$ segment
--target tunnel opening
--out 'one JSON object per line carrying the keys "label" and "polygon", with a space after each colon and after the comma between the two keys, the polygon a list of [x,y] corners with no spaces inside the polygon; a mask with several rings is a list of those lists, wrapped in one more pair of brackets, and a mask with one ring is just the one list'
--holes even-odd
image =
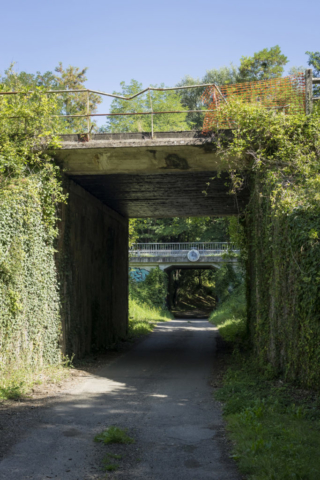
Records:
{"label": "tunnel opening", "polygon": [[172,268],[167,272],[169,277],[168,300],[168,307],[173,314],[175,318],[208,318],[214,309],[215,311],[218,301],[215,289],[215,273],[214,269],[202,268],[181,268]]}
{"label": "tunnel opening", "polygon": [[243,281],[243,275],[237,263],[238,249],[230,240],[229,229],[230,219],[223,217],[174,217],[164,218],[130,219],[129,275],[129,311],[131,295],[139,305],[147,302],[148,306],[167,309],[176,318],[208,318],[212,313]]}
{"label": "tunnel opening", "polygon": [[[240,216],[249,201],[250,189],[248,181],[244,181],[244,188],[235,195],[230,192],[231,179],[229,169],[217,153],[215,137],[193,132],[167,132],[155,133],[153,137],[142,134],[92,134],[87,142],[74,135],[63,135],[61,148],[53,152],[54,158],[64,171],[65,189],[68,196],[68,204],[63,206],[59,231],[57,262],[62,302],[62,349],[64,354],[75,354],[80,357],[93,350],[98,350],[126,337],[130,328],[130,298],[131,278],[128,274],[128,268],[137,270],[138,284],[156,267],[170,280],[166,272],[168,268],[177,266],[175,253],[169,263],[156,258],[152,265],[149,259],[136,259],[137,263],[133,266],[128,242],[153,243],[228,242],[226,231],[227,219]],[[220,269],[220,263],[225,261],[222,249],[213,261],[198,247],[201,257],[194,262],[186,257],[179,264],[181,280],[191,274],[184,272],[186,266],[198,270]],[[156,298],[158,308],[160,296],[150,284],[150,306]],[[169,312],[168,284],[160,304]],[[148,296],[145,291],[139,304],[148,302]],[[193,246],[182,248],[188,251],[193,250]],[[137,234],[135,239],[130,238],[135,230]]]}

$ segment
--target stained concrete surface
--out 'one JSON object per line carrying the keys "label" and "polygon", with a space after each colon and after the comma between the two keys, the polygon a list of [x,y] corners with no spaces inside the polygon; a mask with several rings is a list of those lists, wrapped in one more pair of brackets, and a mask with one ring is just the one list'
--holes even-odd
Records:
{"label": "stained concrete surface", "polygon": [[[230,193],[231,180],[228,171],[239,168],[239,159],[229,157],[227,163],[217,151],[217,135],[204,135],[198,131],[185,132],[155,132],[153,139],[149,133],[92,134],[89,139],[85,136],[63,134],[61,148],[49,152],[63,168],[64,172],[78,184],[106,205],[125,217],[138,218],[158,217],[157,218],[193,216],[216,216],[237,215],[243,211],[249,200],[248,178],[236,195]],[[224,138],[229,138],[230,133],[220,131]]]}
{"label": "stained concrete surface", "polygon": [[[102,458],[107,451],[124,453],[119,470],[108,475],[108,479],[181,480],[237,480],[241,478],[233,462],[229,459],[222,439],[224,431],[220,408],[213,398],[210,377],[215,366],[215,346],[218,333],[215,328],[204,319],[178,319],[158,325],[154,332],[132,349],[67,394],[65,398],[43,412],[39,424],[29,431],[24,432],[20,442],[15,445],[0,465],[0,479],[10,480],[51,478],[76,480],[105,479],[101,466]],[[128,429],[129,434],[137,441],[132,445],[108,447],[93,442],[93,436],[111,424]]]}
{"label": "stained concrete surface", "polygon": [[152,174],[82,174],[76,175],[69,173],[70,178],[104,204],[125,217],[134,218],[147,218],[151,217],[164,218],[176,216],[180,217],[203,216],[222,216],[237,215],[243,211],[249,200],[249,191],[248,186],[235,195],[230,193],[231,180],[228,174],[223,172],[218,174],[216,170],[200,172],[177,172],[171,171]]}
{"label": "stained concrete surface", "polygon": [[109,208],[82,188],[69,179],[65,178],[65,189],[68,195],[67,204],[62,205],[56,258],[62,308],[62,352],[71,356],[75,354],[78,359],[94,350],[103,348],[126,336],[128,325],[128,219]]}

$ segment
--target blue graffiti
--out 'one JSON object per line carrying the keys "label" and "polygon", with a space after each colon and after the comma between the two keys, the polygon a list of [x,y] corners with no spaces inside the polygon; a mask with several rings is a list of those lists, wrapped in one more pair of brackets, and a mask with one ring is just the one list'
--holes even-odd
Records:
{"label": "blue graffiti", "polygon": [[129,273],[132,279],[133,279],[138,282],[143,281],[145,280],[147,275],[150,273],[148,270],[140,268],[133,268],[135,269],[131,269]]}

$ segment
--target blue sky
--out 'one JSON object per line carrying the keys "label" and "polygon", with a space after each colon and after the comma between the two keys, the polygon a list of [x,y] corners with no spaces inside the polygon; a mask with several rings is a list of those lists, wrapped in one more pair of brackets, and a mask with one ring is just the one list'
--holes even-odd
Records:
{"label": "blue sky", "polygon": [[[307,67],[305,51],[320,51],[319,17],[320,11],[320,0],[299,1],[295,0],[242,1],[164,0],[156,2],[141,0],[132,1],[124,0],[120,1],[46,0],[12,0],[2,4],[0,36],[1,47],[0,74],[14,61],[18,70],[31,72],[53,70],[60,60],[66,66],[70,64],[82,67],[89,66],[87,87],[110,92],[119,89],[120,81],[134,78],[146,85],[164,82],[168,86],[173,86],[186,74],[202,77],[208,69],[215,68],[233,63],[238,65],[241,55],[248,56],[261,49],[279,44],[283,52],[289,59],[288,67],[303,65]],[[99,107],[105,111],[107,103]]]}

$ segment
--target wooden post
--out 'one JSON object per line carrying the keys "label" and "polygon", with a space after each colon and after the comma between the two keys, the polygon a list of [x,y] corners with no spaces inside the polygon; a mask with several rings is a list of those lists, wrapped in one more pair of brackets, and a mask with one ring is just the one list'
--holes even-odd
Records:
{"label": "wooden post", "polygon": [[305,72],[305,101],[306,115],[308,115],[312,113],[313,101],[313,81],[312,83],[313,78],[313,74],[312,69],[307,69]]}

